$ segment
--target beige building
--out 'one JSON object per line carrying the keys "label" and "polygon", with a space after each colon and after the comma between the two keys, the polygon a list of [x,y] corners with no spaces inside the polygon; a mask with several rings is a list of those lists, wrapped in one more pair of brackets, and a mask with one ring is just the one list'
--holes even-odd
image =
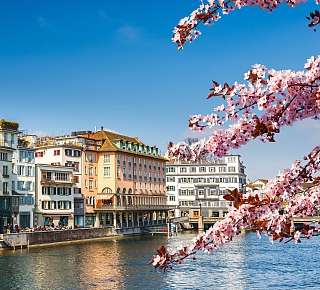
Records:
{"label": "beige building", "polygon": [[134,227],[160,223],[166,219],[167,211],[165,180],[165,159],[159,154],[159,150],[154,146],[148,146],[135,137],[131,137],[108,131],[102,130],[97,132],[84,134],[81,137],[95,140],[98,147],[95,155],[91,152],[86,152],[86,161],[89,159],[87,156],[92,156],[92,167],[97,166],[97,193],[94,197],[95,226],[114,226],[115,228]]}
{"label": "beige building", "polygon": [[266,179],[258,179],[254,181],[247,184],[246,187],[246,191],[247,193],[251,193],[258,190],[263,191],[265,188],[268,182],[268,180]]}

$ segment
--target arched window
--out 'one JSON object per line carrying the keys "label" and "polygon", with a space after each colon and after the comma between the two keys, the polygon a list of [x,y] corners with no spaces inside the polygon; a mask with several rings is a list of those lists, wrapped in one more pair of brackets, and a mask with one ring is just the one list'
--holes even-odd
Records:
{"label": "arched window", "polygon": [[123,194],[127,193],[126,192],[126,188],[123,188]]}
{"label": "arched window", "polygon": [[102,193],[112,193],[112,189],[108,187],[104,187],[106,188],[103,188]]}
{"label": "arched window", "polygon": [[131,194],[132,193],[132,189],[130,188],[129,187],[128,193]]}
{"label": "arched window", "polygon": [[117,188],[117,194],[120,194],[121,190],[120,188]]}

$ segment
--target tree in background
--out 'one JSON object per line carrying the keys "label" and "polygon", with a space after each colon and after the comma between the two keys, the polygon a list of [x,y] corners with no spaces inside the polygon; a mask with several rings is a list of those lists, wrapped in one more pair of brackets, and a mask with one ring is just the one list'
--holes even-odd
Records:
{"label": "tree in background", "polygon": [[[254,65],[245,75],[245,83],[221,84],[213,81],[207,98],[221,98],[223,103],[214,109],[213,113],[206,115],[193,115],[189,121],[189,127],[196,131],[203,131],[208,128],[218,127],[209,138],[191,143],[169,144],[168,153],[170,159],[197,161],[206,158],[211,154],[220,157],[250,141],[258,138],[265,142],[275,142],[275,135],[279,133],[282,127],[290,125],[297,121],[309,118],[318,119],[320,115],[320,56],[312,57],[304,64],[304,69],[299,71],[285,70],[278,71],[262,65]],[[163,269],[167,269],[189,257],[193,257],[199,251],[211,252],[229,241],[243,230],[256,231],[258,235],[263,234],[268,235],[271,241],[277,240],[287,242],[291,241],[300,242],[302,238],[309,238],[316,232],[320,231],[317,226],[305,225],[297,231],[293,225],[293,217],[299,217],[315,215],[320,204],[320,147],[316,146],[302,161],[295,161],[290,169],[286,169],[282,173],[267,184],[264,195],[258,192],[250,193],[243,193],[236,190],[231,191],[223,197],[234,204],[223,221],[218,222],[204,234],[198,236],[190,246],[186,246],[172,252],[162,246],[152,260],[153,266]],[[181,50],[187,42],[192,41],[200,36],[199,25],[203,24],[208,25],[218,21],[221,17],[245,6],[258,6],[271,12],[283,2],[292,8],[305,1],[297,0],[208,0],[207,4],[203,3],[187,17],[180,20],[174,31],[173,40]],[[320,24],[320,12],[316,10],[307,17],[309,21],[308,26],[314,29]],[[309,185],[307,189],[302,187],[305,183]],[[320,4],[320,0],[316,0],[316,4]],[[228,128],[224,129],[227,124]]]}

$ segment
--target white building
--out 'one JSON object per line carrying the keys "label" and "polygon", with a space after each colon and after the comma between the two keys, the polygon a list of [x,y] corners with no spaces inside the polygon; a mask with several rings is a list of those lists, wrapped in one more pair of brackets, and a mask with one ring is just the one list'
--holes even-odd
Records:
{"label": "white building", "polygon": [[175,206],[174,217],[187,216],[196,216],[200,214],[205,217],[221,217],[225,215],[227,211],[228,202],[223,199],[223,195],[227,194],[227,189],[237,189],[243,191],[246,181],[245,168],[240,159],[240,155],[229,155],[218,160],[210,161],[203,161],[199,163],[190,163],[182,162],[168,163],[166,167],[166,181],[168,200],[168,206]]}
{"label": "white building", "polygon": [[19,207],[19,198],[13,194],[12,187],[13,176],[12,173],[12,162],[13,154],[17,147],[17,140],[18,130],[19,124],[1,119],[0,122],[0,233],[4,232],[2,228],[8,224],[14,225],[18,223],[17,219],[18,215]]}
{"label": "white building", "polygon": [[74,226],[79,227],[84,227],[84,200],[83,196],[81,192],[82,176],[82,148],[81,144],[77,144],[75,137],[57,137],[55,138],[48,138],[44,140],[40,140],[36,145],[35,158],[37,164],[44,164],[56,166],[60,166],[60,168],[70,169],[72,171],[73,181],[73,186],[72,195],[74,199],[72,203],[75,209],[74,216]]}
{"label": "white building", "polygon": [[33,144],[25,140],[22,137],[18,139],[18,146],[13,155],[13,170],[12,189],[15,194],[19,196],[19,210],[18,223],[21,228],[29,228],[33,227],[33,216],[35,200],[35,164],[34,151]]}
{"label": "white building", "polygon": [[266,179],[258,179],[254,181],[247,184],[246,185],[246,192],[248,193],[252,193],[256,191],[260,191],[260,193],[264,193],[264,191],[268,182],[268,180]]}
{"label": "white building", "polygon": [[68,168],[64,166],[40,164],[36,164],[36,191],[35,214],[34,223],[35,221],[35,226],[40,226],[53,225],[74,226],[74,196],[76,189],[76,181],[73,168]]}

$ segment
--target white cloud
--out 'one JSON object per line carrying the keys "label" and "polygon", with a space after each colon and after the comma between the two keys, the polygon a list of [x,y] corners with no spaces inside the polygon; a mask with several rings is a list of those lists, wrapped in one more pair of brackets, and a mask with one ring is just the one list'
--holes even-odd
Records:
{"label": "white cloud", "polygon": [[120,37],[125,40],[131,42],[137,41],[141,37],[141,33],[140,29],[134,26],[128,25],[124,25],[117,29],[117,32]]}
{"label": "white cloud", "polygon": [[45,28],[50,26],[46,18],[42,16],[38,16],[40,17],[37,17],[37,21],[38,23],[41,28]]}

